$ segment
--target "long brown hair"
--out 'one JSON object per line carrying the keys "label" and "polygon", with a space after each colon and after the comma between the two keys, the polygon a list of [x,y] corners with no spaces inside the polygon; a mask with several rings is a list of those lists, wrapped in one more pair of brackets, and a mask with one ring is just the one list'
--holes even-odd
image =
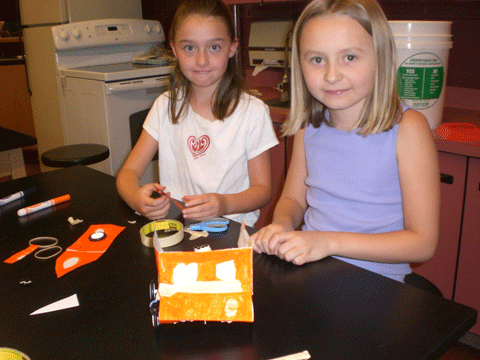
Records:
{"label": "long brown hair", "polygon": [[[240,76],[235,58],[229,58],[226,70],[215,92],[212,108],[212,113],[216,119],[223,120],[232,114],[235,110],[240,100],[241,95],[245,88],[243,78]],[[220,0],[187,0],[180,5],[175,14],[169,33],[169,41],[174,41],[177,32],[182,23],[188,16],[195,15],[199,15],[207,17],[215,17],[223,21],[227,28],[231,41],[235,40],[235,29],[232,16],[226,5]],[[169,111],[171,115],[172,123],[176,124],[187,109],[187,106],[191,92],[191,86],[189,80],[185,77],[181,71],[178,62],[171,76],[170,85],[170,91]],[[178,110],[178,100],[181,100]]]}
{"label": "long brown hair", "polygon": [[307,22],[313,18],[334,14],[341,14],[349,16],[355,20],[372,36],[376,61],[375,68],[375,75],[372,93],[366,99],[362,114],[354,126],[357,133],[366,136],[370,134],[379,133],[391,129],[399,119],[402,112],[396,86],[396,54],[394,38],[387,20],[380,6],[376,0],[313,0],[303,11],[296,23],[293,36],[292,53],[292,87],[291,92],[292,96],[290,113],[282,128],[283,135],[292,135],[308,124],[312,124],[316,129],[323,123],[328,124],[325,115],[327,109],[309,93],[302,72],[300,62],[300,40],[302,32]]}

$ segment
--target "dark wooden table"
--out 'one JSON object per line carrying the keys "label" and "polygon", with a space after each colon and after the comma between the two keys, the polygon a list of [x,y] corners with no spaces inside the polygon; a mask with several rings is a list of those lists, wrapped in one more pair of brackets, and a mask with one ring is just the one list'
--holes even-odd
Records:
{"label": "dark wooden table", "polygon": [[26,172],[25,167],[22,150],[22,146],[23,147],[29,146],[37,144],[36,138],[31,136],[14,131],[6,128],[0,127],[0,152],[6,151],[8,155],[11,169],[12,178],[14,179],[26,176]]}
{"label": "dark wooden table", "polygon": [[[0,208],[0,346],[18,349],[35,360],[68,359],[233,359],[264,360],[308,350],[314,359],[437,359],[476,322],[478,311],[331,258],[298,267],[270,256],[254,254],[254,323],[186,323],[162,325],[157,330],[153,328],[149,311],[149,282],[157,279],[153,249],[144,247],[140,241],[139,230],[148,220],[137,215],[116,195],[115,178],[83,166],[76,166],[3,183],[0,189],[0,198],[34,185],[38,188],[35,193]],[[100,258],[57,279],[55,272],[55,259],[39,261],[32,254],[13,264],[2,263],[11,255],[27,247],[30,239],[39,236],[56,236],[64,250],[77,240],[90,225],[109,223],[127,227]],[[236,246],[239,224],[231,222],[227,236],[186,240],[170,250],[192,250],[196,246],[207,243],[214,249]],[[70,202],[20,218],[15,213],[20,208],[68,193],[72,196]],[[80,306],[68,309],[34,316],[28,315],[41,307],[77,293]],[[18,283],[26,275],[34,282],[29,288]],[[71,216],[84,222],[71,226],[66,219]],[[172,211],[169,217],[182,220],[179,212]]]}

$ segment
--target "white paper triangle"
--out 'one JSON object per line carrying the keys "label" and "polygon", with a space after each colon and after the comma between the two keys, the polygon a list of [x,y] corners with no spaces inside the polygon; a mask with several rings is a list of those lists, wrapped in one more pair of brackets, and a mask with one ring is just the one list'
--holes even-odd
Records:
{"label": "white paper triangle", "polygon": [[77,297],[77,293],[73,295],[45,306],[31,313],[30,315],[35,315],[43,313],[46,313],[69,308],[79,306],[78,298]]}

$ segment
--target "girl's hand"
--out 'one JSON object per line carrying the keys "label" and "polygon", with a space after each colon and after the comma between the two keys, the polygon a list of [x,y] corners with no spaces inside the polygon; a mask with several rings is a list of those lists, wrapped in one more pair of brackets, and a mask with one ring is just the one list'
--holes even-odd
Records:
{"label": "girl's hand", "polygon": [[227,207],[225,197],[222,195],[215,193],[209,193],[207,194],[186,196],[182,199],[185,201],[185,208],[182,212],[184,218],[194,220],[203,220],[209,218],[223,216],[226,212]]}
{"label": "girl's hand", "polygon": [[302,265],[309,262],[320,260],[328,256],[332,255],[329,250],[328,240],[323,238],[320,232],[312,231],[292,231],[279,234],[275,240],[277,241],[272,241],[269,249],[275,248],[275,255],[284,260],[292,263],[296,265]]}
{"label": "girl's hand", "polygon": [[164,219],[168,213],[170,206],[170,199],[166,196],[162,196],[158,198],[152,198],[151,195],[155,192],[156,194],[155,188],[160,188],[163,190],[166,188],[158,184],[147,184],[135,191],[133,195],[134,201],[133,208],[139,213],[149,219],[152,220]]}
{"label": "girl's hand", "polygon": [[284,232],[291,230],[282,225],[275,224],[271,224],[265,227],[264,227],[255,233],[251,236],[252,245],[252,249],[258,253],[275,254],[275,247],[273,252],[270,251],[270,243],[276,243],[278,235]]}
{"label": "girl's hand", "polygon": [[322,238],[322,233],[310,231],[291,231],[282,225],[272,224],[263,228],[251,236],[252,244],[252,249],[259,253],[265,253],[271,255],[275,255],[284,260],[299,265],[310,262],[319,260],[331,255],[329,252],[328,241]]}

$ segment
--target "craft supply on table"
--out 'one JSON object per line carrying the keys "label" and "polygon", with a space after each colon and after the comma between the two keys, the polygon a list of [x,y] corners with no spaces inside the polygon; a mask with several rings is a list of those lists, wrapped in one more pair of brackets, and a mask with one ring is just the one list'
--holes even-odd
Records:
{"label": "craft supply on table", "polygon": [[54,205],[62,203],[70,200],[70,195],[68,194],[53,199],[24,208],[17,211],[17,215],[20,216],[24,216],[31,213],[47,208],[54,206]]}
{"label": "craft supply on table", "polygon": [[184,206],[182,206],[179,202],[172,198],[161,189],[157,187],[155,187],[155,191],[162,194],[162,195],[167,196],[170,200],[174,202],[174,203],[180,210],[184,210]]}
{"label": "craft supply on table", "polygon": [[63,299],[62,299],[50,304],[43,307],[31,313],[30,315],[36,315],[65,309],[79,306],[79,304],[77,294],[75,294]]}
{"label": "craft supply on table", "polygon": [[[43,237],[37,237],[29,240],[29,246],[25,249],[18,252],[7,259],[3,262],[11,264],[22,259],[26,256],[38,249],[41,249],[34,254],[37,259],[45,260],[53,257],[57,255],[63,250],[58,244],[58,239],[51,237],[41,236]],[[52,251],[52,249],[57,250],[48,255],[41,255],[39,254],[47,253]]]}
{"label": "craft supply on table", "polygon": [[208,237],[209,235],[210,234],[206,231],[205,230],[199,231],[192,230],[188,228],[185,228],[184,231],[190,234],[190,240],[194,240],[200,237]]}
{"label": "craft supply on table", "polygon": [[19,199],[36,191],[36,187],[31,187],[27,189],[22,191],[20,191],[0,199],[0,206],[2,206],[11,202],[15,200]]}
{"label": "craft supply on table", "polygon": [[[151,303],[152,321],[154,325],[161,323],[173,323],[183,321],[216,321],[239,322],[253,322],[254,317],[252,296],[253,292],[253,275],[252,248],[237,248],[207,251],[171,251],[165,252],[157,250],[155,245],[155,251],[158,273],[159,285],[157,291],[151,291]],[[156,295],[152,299],[152,293]],[[154,309],[158,304],[158,310]]]}
{"label": "craft supply on table", "polygon": [[212,250],[210,246],[211,245],[205,244],[203,245],[202,245],[194,247],[194,251],[197,252],[203,252],[210,251]]}
{"label": "craft supply on table", "polygon": [[184,234],[183,226],[179,221],[166,219],[164,220],[154,221],[149,223],[145,225],[140,229],[140,233],[141,241],[143,245],[149,247],[153,247],[153,235],[156,233],[160,243],[161,247],[168,247],[173,246],[179,243],[183,240]]}
{"label": "craft supply on table", "polygon": [[15,349],[5,347],[1,347],[0,350],[0,359],[11,360],[32,360],[27,355]]}
{"label": "craft supply on table", "polygon": [[293,354],[276,358],[269,360],[307,360],[311,358],[311,357],[308,351],[304,351],[302,352]]}
{"label": "craft supply on table", "polygon": [[202,231],[204,230],[208,232],[217,233],[226,231],[228,228],[229,220],[225,218],[219,218],[211,218],[203,220],[201,222],[193,224],[190,224],[189,227],[192,230],[198,231]]}
{"label": "craft supply on table", "polygon": [[[84,234],[63,253],[56,261],[55,269],[58,278],[75,269],[99,259],[103,253],[107,250],[113,241],[125,228],[125,227],[110,224],[99,224],[97,225],[91,225]],[[92,240],[90,237],[94,235]]]}
{"label": "craft supply on table", "polygon": [[83,220],[79,219],[74,219],[74,218],[70,216],[67,220],[68,220],[68,222],[72,225],[76,225],[83,222]]}

